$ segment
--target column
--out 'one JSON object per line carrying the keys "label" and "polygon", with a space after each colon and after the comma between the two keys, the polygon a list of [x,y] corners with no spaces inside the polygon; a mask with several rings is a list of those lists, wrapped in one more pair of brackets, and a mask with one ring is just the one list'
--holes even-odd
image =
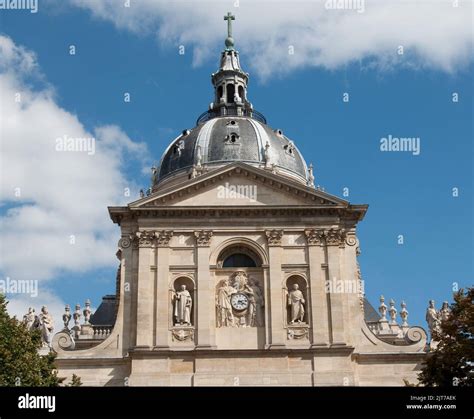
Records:
{"label": "column", "polygon": [[194,231],[196,239],[197,263],[197,322],[196,326],[197,342],[196,349],[208,349],[215,348],[215,294],[214,285],[212,282],[209,268],[210,250],[210,244],[213,232],[206,230]]}
{"label": "column", "polygon": [[169,347],[168,342],[170,315],[172,311],[172,307],[169,296],[169,255],[170,251],[169,246],[169,242],[173,234],[172,231],[163,230],[163,231],[156,232],[157,254],[157,272],[156,295],[156,334],[155,349],[166,349]]}
{"label": "column", "polygon": [[281,261],[282,253],[281,240],[283,236],[283,230],[267,230],[266,234],[268,242],[269,266],[269,278],[268,280],[270,301],[266,303],[270,305],[270,318],[269,325],[265,325],[270,329],[270,342],[265,346],[269,349],[285,348],[283,312],[284,313],[282,286],[282,280]]}
{"label": "column", "polygon": [[328,296],[326,290],[326,274],[322,267],[325,262],[324,241],[324,233],[322,230],[310,229],[306,229],[305,234],[307,239],[309,266],[309,275],[310,273],[309,283],[311,307],[311,321],[312,347],[328,346],[330,342],[329,317],[328,314]]}
{"label": "column", "polygon": [[340,262],[341,264],[341,252],[340,246],[344,247],[344,234],[342,230],[335,229],[325,230],[325,236],[327,253],[328,267],[328,279],[332,284],[333,286],[329,288],[330,313],[331,317],[332,345],[346,345],[344,327],[344,296],[342,290],[338,290],[337,283],[342,280],[341,275]]}
{"label": "column", "polygon": [[143,349],[151,349],[153,344],[153,316],[154,294],[154,272],[151,272],[151,265],[153,264],[154,254],[155,237],[153,231],[142,231],[137,233],[139,252],[137,288],[137,312],[136,335],[136,347]]}

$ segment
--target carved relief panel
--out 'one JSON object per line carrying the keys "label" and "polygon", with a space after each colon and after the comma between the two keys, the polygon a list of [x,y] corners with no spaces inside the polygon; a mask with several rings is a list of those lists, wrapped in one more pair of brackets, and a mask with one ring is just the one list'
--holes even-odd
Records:
{"label": "carved relief panel", "polygon": [[264,298],[263,289],[258,279],[248,274],[242,270],[238,270],[230,275],[229,277],[219,281],[216,288],[216,327],[264,327]]}

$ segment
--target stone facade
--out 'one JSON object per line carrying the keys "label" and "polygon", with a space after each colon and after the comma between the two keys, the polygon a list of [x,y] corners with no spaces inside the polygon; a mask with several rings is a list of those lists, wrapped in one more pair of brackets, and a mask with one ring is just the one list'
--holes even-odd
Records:
{"label": "stone facade", "polygon": [[[335,386],[354,385],[403,385],[403,378],[413,382],[425,356],[426,334],[422,328],[409,328],[405,306],[400,312],[403,324],[397,325],[394,303],[388,308],[382,300],[379,317],[368,319],[369,306],[363,295],[363,283],[357,258],[360,250],[355,228],[365,215],[368,205],[355,205],[314,187],[313,167],[307,165],[293,142],[282,133],[267,126],[265,118],[254,110],[247,97],[248,74],[241,70],[237,52],[229,32],[219,71],[212,75],[216,99],[192,130],[185,130],[164,152],[159,168],[153,167],[151,188],[140,199],[124,207],[109,207],[110,217],[121,229],[117,255],[121,264],[117,276],[116,317],[113,325],[94,326],[94,317],[85,309],[86,324],[69,330],[70,313],[65,314],[65,328],[52,338],[60,376],[79,375],[84,385],[143,385],[210,386],[263,385]],[[74,319],[79,322],[80,306]]]}
{"label": "stone facade", "polygon": [[[95,347],[72,350],[66,333],[58,333],[53,341],[61,375],[79,374],[84,384],[97,385],[403,385],[403,378],[413,382],[425,354],[426,335],[422,328],[411,328],[417,336],[392,344],[366,323],[360,295],[356,225],[364,216],[367,206],[354,205],[325,193],[242,163],[234,163],[201,178],[190,179],[171,191],[156,192],[125,207],[110,208],[111,218],[121,226],[122,237],[119,241],[120,266],[118,312],[113,331]],[[231,293],[245,288],[250,278],[261,293],[261,321],[252,323],[234,311],[230,325],[220,324],[219,290],[227,280]],[[256,200],[241,196],[219,200],[220,187],[231,178],[232,183],[257,187]],[[176,294],[184,284],[192,301],[189,324],[177,324],[175,314]],[[305,299],[303,320],[291,323],[289,296],[295,283]],[[235,254],[244,255],[256,263],[250,267],[227,267],[225,262]]]}

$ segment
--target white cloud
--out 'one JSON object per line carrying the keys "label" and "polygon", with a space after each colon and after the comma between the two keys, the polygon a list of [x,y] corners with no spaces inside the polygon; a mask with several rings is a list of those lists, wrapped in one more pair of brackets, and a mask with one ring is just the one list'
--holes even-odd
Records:
{"label": "white cloud", "polygon": [[[223,41],[227,30],[222,16],[230,9],[238,18],[234,25],[234,36],[237,48],[242,52],[252,71],[265,78],[272,74],[284,74],[305,66],[317,66],[333,69],[355,62],[364,62],[365,66],[373,66],[383,70],[401,67],[431,68],[453,73],[472,59],[472,48],[473,34],[471,17],[472,3],[467,0],[460,0],[457,8],[448,0],[365,0],[362,14],[355,10],[341,10],[327,9],[327,0],[239,0],[224,1],[182,0],[133,0],[130,7],[125,7],[123,0],[71,0],[73,4],[91,11],[94,17],[113,22],[119,28],[129,30],[140,35],[156,33],[161,44],[176,48],[180,45],[193,48],[194,63],[198,64],[208,58],[216,59],[216,50]],[[397,55],[397,47],[404,46],[404,56]],[[345,4],[359,4],[360,0],[345,0]],[[289,55],[289,46],[294,46],[294,55]]]}
{"label": "white cloud", "polygon": [[[2,122],[0,127],[1,149],[0,174],[0,204],[3,210],[0,219],[1,238],[0,243],[1,275],[16,280],[26,280],[35,279],[40,281],[38,304],[46,303],[45,299],[50,299],[57,307],[59,299],[46,290],[51,288],[46,282],[61,273],[84,272],[97,268],[118,266],[115,256],[119,230],[109,219],[107,206],[124,204],[136,198],[138,187],[124,176],[122,169],[127,162],[136,160],[140,165],[146,158],[146,144],[133,142],[118,126],[103,126],[95,128],[93,133],[88,132],[75,115],[60,107],[54,102],[54,93],[49,86],[34,91],[26,82],[32,78],[37,77],[38,67],[34,53],[14,44],[10,38],[0,35],[0,81]],[[68,139],[95,138],[95,154],[90,154],[86,151],[57,151],[58,139]],[[14,295],[10,303],[10,311],[21,316],[27,306],[16,312],[26,297]],[[126,188],[130,188],[132,195],[127,197],[124,192]]]}

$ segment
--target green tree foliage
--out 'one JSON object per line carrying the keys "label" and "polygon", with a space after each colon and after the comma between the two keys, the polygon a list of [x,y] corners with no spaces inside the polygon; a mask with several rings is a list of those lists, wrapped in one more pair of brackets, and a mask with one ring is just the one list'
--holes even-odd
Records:
{"label": "green tree foliage", "polygon": [[40,356],[37,351],[42,345],[40,331],[36,330],[29,332],[25,326],[14,317],[10,317],[7,312],[7,302],[4,295],[0,294],[0,386],[58,386],[61,381],[57,376],[54,364],[55,355],[51,353],[45,356]]}
{"label": "green tree foliage", "polygon": [[473,303],[474,295],[474,288],[469,288],[465,291],[462,289],[454,294],[454,303],[450,305],[451,313],[448,319],[441,322],[439,331],[433,331],[432,339],[438,342],[436,349],[428,354],[426,362],[423,367],[421,372],[418,376],[421,384],[428,386],[472,386],[474,383],[474,307]]}

